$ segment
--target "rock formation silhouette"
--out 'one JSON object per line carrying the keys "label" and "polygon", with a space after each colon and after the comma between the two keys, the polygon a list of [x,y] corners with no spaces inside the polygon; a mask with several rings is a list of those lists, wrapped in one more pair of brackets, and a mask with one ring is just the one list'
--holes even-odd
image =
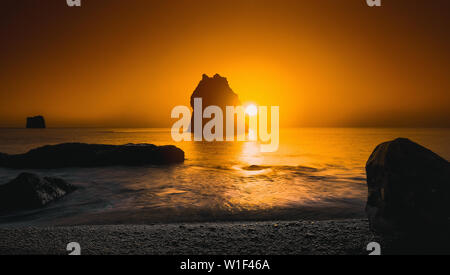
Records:
{"label": "rock formation silhouette", "polygon": [[[204,73],[202,79],[191,96],[190,103],[191,107],[195,110],[194,101],[195,98],[202,98],[202,112],[209,106],[217,106],[221,108],[225,115],[225,106],[237,106],[241,105],[238,95],[235,93],[233,91],[229,85],[227,78],[221,76],[217,74],[212,77],[210,77]],[[192,115],[191,124],[191,132],[195,131],[193,117]],[[209,121],[203,118],[203,126]],[[224,126],[225,124],[225,117],[224,119]]]}
{"label": "rock formation silhouette", "polygon": [[33,117],[28,117],[27,119],[26,128],[42,129],[46,128],[45,120],[43,116],[37,116]]}

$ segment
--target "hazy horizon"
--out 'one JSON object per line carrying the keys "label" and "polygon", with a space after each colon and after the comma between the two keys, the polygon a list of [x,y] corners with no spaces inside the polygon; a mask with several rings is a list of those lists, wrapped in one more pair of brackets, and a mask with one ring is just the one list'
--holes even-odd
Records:
{"label": "hazy horizon", "polygon": [[[450,127],[426,127],[396,126],[384,126],[380,127],[374,126],[289,126],[285,127],[280,127],[280,129],[450,129]],[[171,126],[170,125],[166,127],[145,127],[147,126],[138,127],[116,126],[118,127],[111,126],[113,127],[107,126],[66,126],[68,127],[61,126],[57,127],[47,126],[46,129],[158,129],[171,130]],[[25,127],[19,127],[21,126],[16,127],[0,126],[0,129],[22,129],[34,131],[45,130],[45,129],[28,129]]]}

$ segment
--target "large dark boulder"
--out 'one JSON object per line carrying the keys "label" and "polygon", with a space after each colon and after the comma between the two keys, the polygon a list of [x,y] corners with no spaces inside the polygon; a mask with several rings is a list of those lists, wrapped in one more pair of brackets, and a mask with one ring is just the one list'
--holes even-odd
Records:
{"label": "large dark boulder", "polygon": [[184,161],[184,152],[180,149],[174,146],[158,146],[150,144],[107,145],[75,143],[65,143],[67,144],[50,145],[31,150],[24,154],[14,155],[0,154],[0,167],[14,168],[19,169],[29,168],[38,169],[54,168],[75,167],[93,167],[127,165],[145,165],[149,164],[156,165],[179,163]]}
{"label": "large dark boulder", "polygon": [[22,173],[17,178],[6,184],[0,186],[0,212],[6,211],[17,210],[36,209],[44,206],[76,190],[76,187],[68,183],[61,179],[57,178],[46,177],[42,178],[36,175],[28,173]]}
{"label": "large dark boulder", "polygon": [[378,145],[368,160],[366,167],[368,190],[368,198],[366,210],[371,227],[374,231],[385,233],[403,232],[418,232],[431,231],[436,232],[448,230],[450,221],[450,167],[449,162],[431,151],[405,138],[401,138]]}
{"label": "large dark boulder", "polygon": [[[201,80],[196,88],[192,94],[190,99],[190,103],[191,107],[195,110],[194,103],[194,98],[202,98],[202,113],[209,106],[217,106],[221,108],[224,115],[224,126],[226,122],[225,123],[226,106],[240,106],[241,104],[238,95],[235,93],[233,91],[229,85],[227,78],[223,77],[217,74],[212,77],[208,77],[205,73]],[[192,115],[191,124],[191,132],[194,132],[195,128],[194,123],[194,118]],[[203,127],[208,121],[208,119],[203,119]]]}
{"label": "large dark boulder", "polygon": [[34,117],[28,117],[27,119],[26,128],[32,128],[41,129],[46,128],[45,120],[43,116],[36,116]]}

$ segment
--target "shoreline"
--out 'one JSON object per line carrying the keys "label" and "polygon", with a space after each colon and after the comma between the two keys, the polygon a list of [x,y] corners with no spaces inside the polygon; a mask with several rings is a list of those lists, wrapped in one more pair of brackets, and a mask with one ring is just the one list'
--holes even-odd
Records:
{"label": "shoreline", "polygon": [[368,221],[364,219],[352,219],[350,220],[304,221],[239,222],[187,223],[143,225],[102,225],[43,227],[0,228],[0,255],[23,254],[40,255],[44,254],[57,255],[67,255],[66,247],[69,242],[79,242],[82,255],[237,255],[368,255],[367,244],[378,239],[369,229]]}

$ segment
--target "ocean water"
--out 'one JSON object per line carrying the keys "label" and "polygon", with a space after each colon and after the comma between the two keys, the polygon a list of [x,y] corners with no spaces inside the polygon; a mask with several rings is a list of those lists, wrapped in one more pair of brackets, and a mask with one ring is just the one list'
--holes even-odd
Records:
{"label": "ocean water", "polygon": [[42,170],[16,170],[0,168],[0,184],[4,184],[24,171],[36,173],[40,175],[60,177],[79,187],[77,191],[43,209],[10,213],[0,216],[0,226],[107,224],[145,224],[182,222],[279,220],[363,218],[367,191],[364,165],[377,144],[399,137],[407,137],[429,148],[448,160],[450,156],[450,129],[415,129],[291,128],[280,130],[280,147],[276,153],[260,153],[258,142],[188,142],[176,143],[171,140],[170,129],[47,129],[43,130],[21,129],[0,129],[0,152],[15,154],[22,153],[39,146],[69,142],[99,143],[106,144],[151,143],[158,145],[174,144],[184,150],[187,158],[185,163],[168,166],[77,168]]}

